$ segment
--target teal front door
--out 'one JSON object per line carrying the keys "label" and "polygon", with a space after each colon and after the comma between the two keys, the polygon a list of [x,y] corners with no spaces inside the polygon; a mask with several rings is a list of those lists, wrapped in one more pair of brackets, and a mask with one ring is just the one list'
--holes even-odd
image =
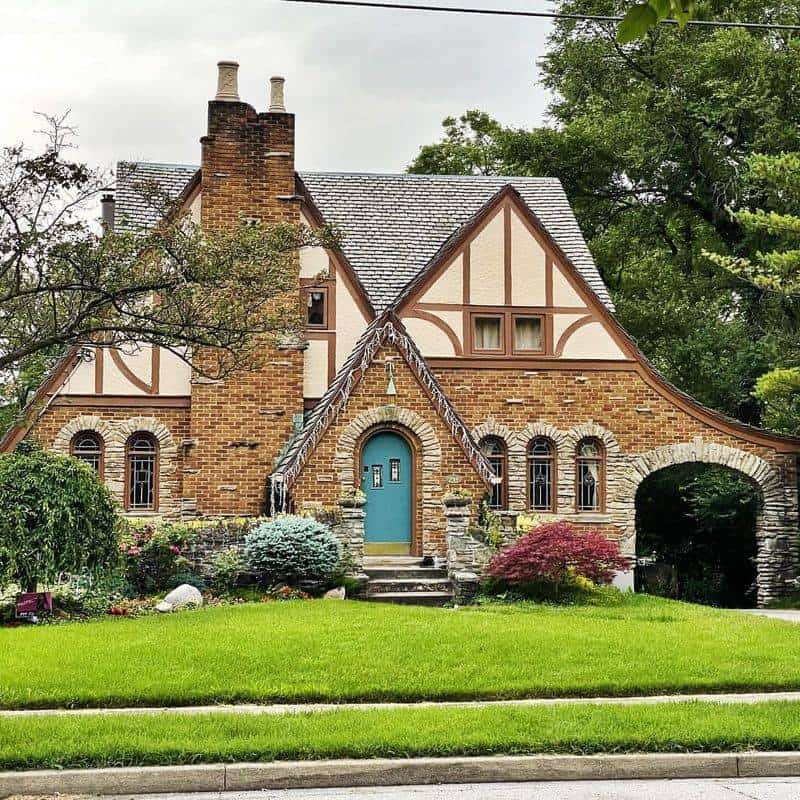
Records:
{"label": "teal front door", "polygon": [[365,527],[365,553],[410,553],[412,522],[412,454],[408,442],[399,434],[387,430],[376,434],[367,441],[362,450],[361,467],[361,485],[367,497]]}

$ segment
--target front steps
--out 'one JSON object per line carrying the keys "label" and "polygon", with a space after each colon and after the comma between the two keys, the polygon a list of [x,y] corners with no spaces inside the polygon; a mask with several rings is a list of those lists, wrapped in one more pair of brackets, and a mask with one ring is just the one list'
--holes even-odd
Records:
{"label": "front steps", "polygon": [[433,567],[422,567],[420,557],[406,556],[365,556],[363,570],[369,579],[367,586],[366,599],[372,602],[377,602],[416,605],[441,606],[452,601],[452,588],[445,569],[437,569]]}

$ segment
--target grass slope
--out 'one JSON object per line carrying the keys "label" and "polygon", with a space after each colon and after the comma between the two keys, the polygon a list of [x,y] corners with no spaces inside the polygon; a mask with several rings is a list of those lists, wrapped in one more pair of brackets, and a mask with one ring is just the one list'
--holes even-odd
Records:
{"label": "grass slope", "polygon": [[137,619],[111,619],[81,624],[0,630],[0,707],[171,705],[236,701],[394,700],[650,694],[668,692],[800,689],[800,626],[642,596],[632,596],[616,607],[491,607],[451,610],[326,601],[258,604],[210,608],[200,611]]}
{"label": "grass slope", "polygon": [[274,717],[221,714],[196,716],[165,714],[157,716],[67,716],[0,719],[0,769],[56,768],[299,759],[354,758],[540,753],[659,752],[757,750],[791,750],[800,748],[800,706],[796,703],[720,706],[712,703],[666,704],[651,706],[574,706],[523,708],[434,708],[382,711],[346,710]]}

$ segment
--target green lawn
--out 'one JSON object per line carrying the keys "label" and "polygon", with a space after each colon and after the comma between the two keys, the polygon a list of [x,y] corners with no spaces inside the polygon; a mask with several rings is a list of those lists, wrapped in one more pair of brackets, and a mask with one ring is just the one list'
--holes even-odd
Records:
{"label": "green lawn", "polygon": [[348,710],[271,717],[223,714],[136,716],[70,716],[0,719],[0,769],[108,766],[355,757],[393,757],[491,754],[769,750],[792,750],[800,748],[800,704],[775,702],[770,704],[720,706],[712,703],[666,704],[651,706],[575,706],[520,708],[429,708],[394,710]]}
{"label": "green lawn", "polygon": [[650,694],[668,692],[800,689],[800,626],[642,596],[631,596],[623,605],[611,607],[527,607],[499,606],[452,610],[327,601],[251,604],[135,619],[112,618],[88,623],[0,630],[0,707],[167,705],[236,701],[396,700]]}

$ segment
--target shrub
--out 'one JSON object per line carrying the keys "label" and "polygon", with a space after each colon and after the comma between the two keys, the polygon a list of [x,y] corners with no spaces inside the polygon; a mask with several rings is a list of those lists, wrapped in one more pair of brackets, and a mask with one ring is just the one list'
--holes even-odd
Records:
{"label": "shrub", "polygon": [[628,560],[621,555],[617,544],[609,540],[598,531],[580,533],[564,522],[554,522],[539,526],[493,557],[487,571],[491,578],[503,585],[510,587],[529,595],[552,595],[556,597],[566,589],[586,587],[587,580],[594,584],[607,584],[611,582],[616,571],[630,568]]}
{"label": "shrub", "polygon": [[0,584],[17,583],[25,590],[35,591],[39,583],[52,583],[60,573],[97,575],[111,571],[118,563],[119,518],[111,495],[90,467],[77,459],[51,453],[36,452],[26,455],[14,453],[0,457]]}
{"label": "shrub", "polygon": [[245,537],[244,552],[245,560],[251,569],[260,574],[269,584],[281,581],[294,585],[304,581],[324,581],[336,572],[341,556],[341,547],[339,541],[327,527],[312,518],[286,515],[263,522]]}
{"label": "shrub", "polygon": [[212,562],[210,586],[216,595],[230,595],[234,590],[238,576],[243,567],[242,559],[236,547],[229,547],[216,554]]}
{"label": "shrub", "polygon": [[123,558],[125,577],[131,594],[144,595],[173,588],[180,583],[187,582],[189,561],[181,554],[183,549],[193,536],[192,530],[187,526],[180,524],[163,522],[159,520],[150,520],[143,524],[130,523],[127,530],[122,537],[119,547]]}

